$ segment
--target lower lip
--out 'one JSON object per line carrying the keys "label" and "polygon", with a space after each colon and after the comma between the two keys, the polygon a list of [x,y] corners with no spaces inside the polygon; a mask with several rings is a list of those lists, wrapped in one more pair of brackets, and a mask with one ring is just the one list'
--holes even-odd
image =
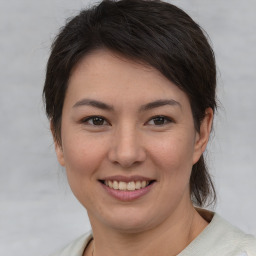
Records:
{"label": "lower lip", "polygon": [[101,183],[101,184],[106,191],[112,196],[117,199],[121,201],[131,201],[139,198],[147,194],[151,189],[155,182],[151,184],[147,186],[147,187],[132,191],[128,191],[116,190],[109,187],[104,184]]}

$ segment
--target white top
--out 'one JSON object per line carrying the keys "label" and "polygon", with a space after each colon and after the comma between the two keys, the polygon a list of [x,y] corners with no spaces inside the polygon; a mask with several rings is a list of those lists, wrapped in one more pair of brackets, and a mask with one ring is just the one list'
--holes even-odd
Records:
{"label": "white top", "polygon": [[[256,256],[256,238],[251,235],[247,235],[237,228],[233,226],[226,221],[217,214],[215,213],[210,223],[182,252],[176,256]],[[51,256],[82,256],[84,251],[86,247],[92,239],[92,234],[93,233],[89,232],[76,240],[70,244],[66,248]]]}

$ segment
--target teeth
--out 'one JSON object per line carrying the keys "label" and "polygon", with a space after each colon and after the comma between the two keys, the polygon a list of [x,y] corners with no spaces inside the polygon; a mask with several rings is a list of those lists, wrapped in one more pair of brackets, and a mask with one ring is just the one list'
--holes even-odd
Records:
{"label": "teeth", "polygon": [[117,181],[113,181],[113,189],[117,189],[115,190],[119,189],[119,185]]}
{"label": "teeth", "polygon": [[116,190],[129,191],[140,190],[138,189],[145,188],[149,183],[149,181],[133,181],[126,183],[128,182],[119,181],[121,182],[115,181],[104,181],[104,184],[107,186]]}
{"label": "teeth", "polygon": [[127,188],[127,184],[124,182],[119,182],[119,190],[126,190]]}
{"label": "teeth", "polygon": [[134,191],[136,187],[135,186],[135,182],[131,181],[133,182],[129,182],[127,185],[127,190],[133,191],[133,189]]}
{"label": "teeth", "polygon": [[111,188],[113,188],[113,182],[112,181],[108,181],[108,186]]}
{"label": "teeth", "polygon": [[141,185],[143,189],[145,186],[146,188],[147,182],[146,181],[142,181]]}
{"label": "teeth", "polygon": [[141,182],[140,181],[136,181],[136,186],[135,184],[136,189],[140,189],[141,187]]}

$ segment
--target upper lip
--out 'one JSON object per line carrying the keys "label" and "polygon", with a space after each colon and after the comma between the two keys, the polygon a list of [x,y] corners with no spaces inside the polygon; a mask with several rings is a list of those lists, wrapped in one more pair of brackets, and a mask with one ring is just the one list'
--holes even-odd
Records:
{"label": "upper lip", "polygon": [[99,180],[104,180],[104,181],[108,180],[112,181],[116,181],[120,182],[121,181],[125,182],[138,181],[150,181],[154,180],[154,179],[141,176],[137,175],[129,176],[116,175],[114,176],[109,176]]}

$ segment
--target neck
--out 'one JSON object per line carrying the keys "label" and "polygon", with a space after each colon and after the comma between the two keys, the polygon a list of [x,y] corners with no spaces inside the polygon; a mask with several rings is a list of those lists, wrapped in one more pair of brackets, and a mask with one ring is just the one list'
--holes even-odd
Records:
{"label": "neck", "polygon": [[120,231],[113,230],[103,225],[94,225],[94,221],[91,221],[93,231],[94,241],[91,246],[90,250],[90,254],[85,254],[91,256],[94,248],[94,256],[111,256],[115,255],[124,256],[136,255],[145,256],[151,256],[155,255],[168,256],[177,255],[188,246],[188,244],[196,238],[208,224],[198,213],[191,204],[190,207],[181,211],[178,208],[173,215],[162,224],[154,228],[134,233],[127,233]]}

